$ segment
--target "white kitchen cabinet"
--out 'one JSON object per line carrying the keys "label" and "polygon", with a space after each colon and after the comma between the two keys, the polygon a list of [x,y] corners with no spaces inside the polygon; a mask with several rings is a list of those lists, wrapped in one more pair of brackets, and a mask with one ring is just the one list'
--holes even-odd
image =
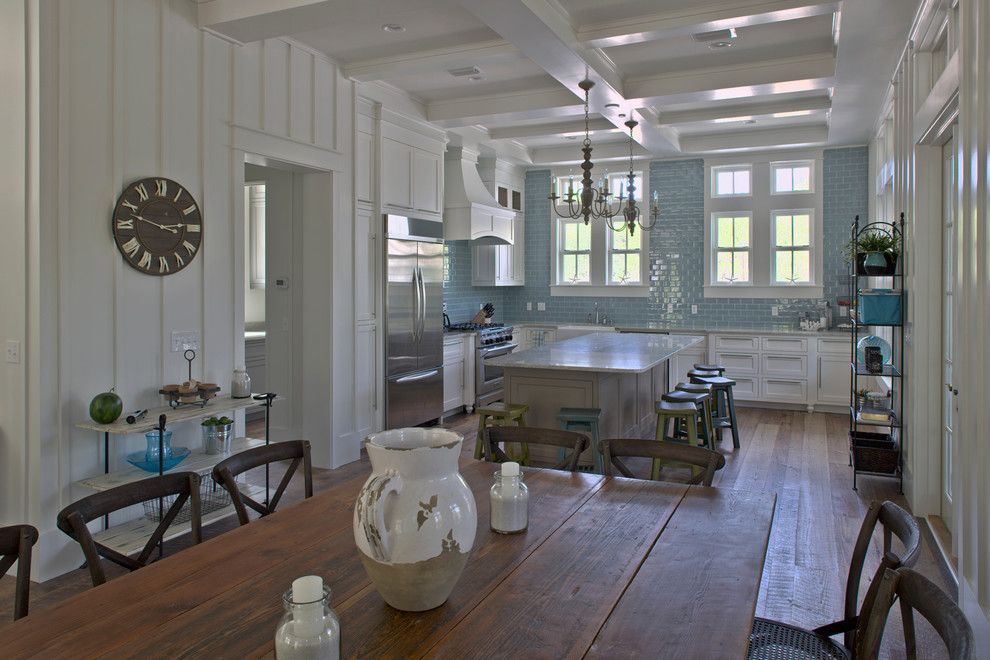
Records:
{"label": "white kitchen cabinet", "polygon": [[440,215],[443,199],[442,188],[442,159],[439,153],[434,153],[405,143],[391,137],[382,137],[382,199],[383,205],[399,212],[416,212],[429,215]]}
{"label": "white kitchen cabinet", "polygon": [[817,402],[822,404],[835,405],[847,405],[850,400],[850,360],[848,356],[840,356],[824,354],[818,354]]}
{"label": "white kitchen cabinet", "polygon": [[766,377],[762,379],[761,388],[763,399],[772,402],[791,402],[801,404],[807,403],[807,380],[803,379],[794,379]]}
{"label": "white kitchen cabinet", "polygon": [[413,148],[411,154],[412,175],[411,180],[411,206],[418,211],[434,214],[440,214],[442,206],[442,191],[441,187],[442,175],[442,159],[440,155]]}
{"label": "white kitchen cabinet", "polygon": [[357,437],[363,437],[377,430],[377,419],[379,403],[379,376],[377,330],[373,323],[359,323],[355,329],[355,376],[354,385],[355,417],[354,424]]}
{"label": "white kitchen cabinet", "polygon": [[354,312],[356,321],[374,320],[376,316],[378,294],[380,287],[380,274],[379,263],[381,247],[379,243],[379,232],[376,213],[369,209],[358,207],[355,210],[355,234],[354,252],[355,276],[353,284],[354,292]]}
{"label": "white kitchen cabinet", "polygon": [[455,334],[444,338],[443,353],[443,366],[444,370],[443,383],[444,398],[443,407],[444,412],[457,410],[464,406],[464,387],[465,365],[464,344],[463,337]]}
{"label": "white kitchen cabinet", "polygon": [[523,228],[523,219],[520,215],[513,220],[513,229],[514,245],[488,245],[476,246],[472,248],[472,286],[523,286],[525,282],[525,276]]}
{"label": "white kitchen cabinet", "polygon": [[374,183],[376,179],[374,151],[374,137],[371,132],[357,131],[355,139],[355,194],[357,201],[371,204],[374,200]]}
{"label": "white kitchen cabinet", "polygon": [[694,369],[694,363],[707,363],[707,341],[677,353],[671,360],[669,370],[669,386],[672,388],[681,382],[690,383],[690,378],[687,373]]}

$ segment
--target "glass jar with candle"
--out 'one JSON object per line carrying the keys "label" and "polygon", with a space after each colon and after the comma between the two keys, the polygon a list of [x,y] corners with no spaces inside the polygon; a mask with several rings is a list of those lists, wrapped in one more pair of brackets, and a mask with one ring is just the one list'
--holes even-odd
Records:
{"label": "glass jar with candle", "polygon": [[523,477],[518,462],[501,463],[500,470],[494,474],[494,483],[490,490],[491,508],[491,529],[497,533],[506,534],[520,533],[526,530],[528,526],[528,488],[523,482]]}
{"label": "glass jar with candle", "polygon": [[291,589],[283,593],[283,605],[286,610],[276,630],[275,637],[276,658],[280,660],[337,660],[340,656],[340,627],[338,617],[330,606],[330,589],[325,586],[320,576],[304,576],[293,581]]}

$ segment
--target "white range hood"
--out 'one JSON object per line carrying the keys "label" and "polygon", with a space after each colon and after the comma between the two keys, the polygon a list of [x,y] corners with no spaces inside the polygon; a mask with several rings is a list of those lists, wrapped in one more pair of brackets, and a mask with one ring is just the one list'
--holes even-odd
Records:
{"label": "white range hood", "polygon": [[470,240],[479,245],[512,245],[514,241],[513,229],[516,212],[500,206],[482,182],[477,169],[477,153],[460,146],[448,146],[445,158],[444,193],[444,239],[449,240]]}

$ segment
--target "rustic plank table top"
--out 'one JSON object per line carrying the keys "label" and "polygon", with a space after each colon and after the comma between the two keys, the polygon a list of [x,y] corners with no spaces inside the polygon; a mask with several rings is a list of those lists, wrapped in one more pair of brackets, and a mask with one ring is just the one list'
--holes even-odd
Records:
{"label": "rustic plank table top", "polygon": [[388,607],[370,583],[359,559],[351,529],[353,503],[365,477],[355,478],[282,510],[0,628],[4,656],[93,657],[272,657],[274,629],[282,614],[281,595],[296,576],[321,574],[332,590],[332,603],[341,620],[343,655],[350,657],[616,657],[741,658],[746,654],[775,505],[775,495],[544,470],[526,471],[531,500],[529,529],[521,535],[503,536],[489,531],[489,491],[493,470],[490,464],[466,460],[460,471],[476,496],[479,520],[475,546],[464,572],[447,603],[431,611],[412,615]]}

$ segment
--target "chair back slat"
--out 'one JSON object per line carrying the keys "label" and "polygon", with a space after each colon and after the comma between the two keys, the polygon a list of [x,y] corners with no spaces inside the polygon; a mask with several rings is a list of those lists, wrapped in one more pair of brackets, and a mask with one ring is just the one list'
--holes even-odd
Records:
{"label": "chair back slat", "polygon": [[688,483],[698,485],[711,486],[715,473],[725,465],[725,458],[720,453],[704,448],[671,442],[637,439],[610,439],[601,441],[606,476],[612,476],[612,467],[616,468],[623,476],[633,477],[631,471],[621,462],[620,457],[638,457],[673,462],[684,463],[702,468],[701,473],[693,477]]}
{"label": "chair back slat", "polygon": [[4,575],[12,567],[15,562],[18,564],[16,578],[14,612],[14,620],[27,616],[29,609],[30,574],[31,570],[32,549],[39,537],[38,531],[35,527],[25,524],[0,527],[0,575]]}
{"label": "chair back slat", "polygon": [[560,462],[553,466],[554,469],[573,471],[577,469],[579,457],[589,446],[588,436],[580,432],[555,429],[509,426],[492,426],[486,428],[484,436],[488,449],[485,453],[487,460],[499,463],[511,460],[501,448],[499,443],[516,443],[557,447],[568,451]]}
{"label": "chair back slat", "polygon": [[[148,564],[154,550],[159,544],[185,503],[189,501],[191,534],[193,543],[201,543],[201,513],[199,493],[200,476],[192,472],[179,472],[149,478],[123,485],[88,496],[67,506],[58,514],[56,527],[78,542],[85,556],[94,587],[107,581],[100,559],[102,557],[132,571]],[[88,528],[87,523],[125,508],[153,500],[161,500],[167,497],[175,497],[173,502],[136,558],[127,556],[94,540]]]}
{"label": "chair back slat", "polygon": [[[263,517],[275,511],[277,505],[295,473],[301,464],[304,478],[304,494],[306,498],[312,497],[313,491],[312,481],[311,448],[310,442],[303,440],[276,443],[247,450],[229,457],[215,466],[212,472],[212,479],[229,493],[240,524],[245,525],[250,522],[248,507]],[[286,460],[291,461],[274,494],[268,500],[267,505],[256,501],[240,490],[236,478],[247,471],[273,463]]]}

